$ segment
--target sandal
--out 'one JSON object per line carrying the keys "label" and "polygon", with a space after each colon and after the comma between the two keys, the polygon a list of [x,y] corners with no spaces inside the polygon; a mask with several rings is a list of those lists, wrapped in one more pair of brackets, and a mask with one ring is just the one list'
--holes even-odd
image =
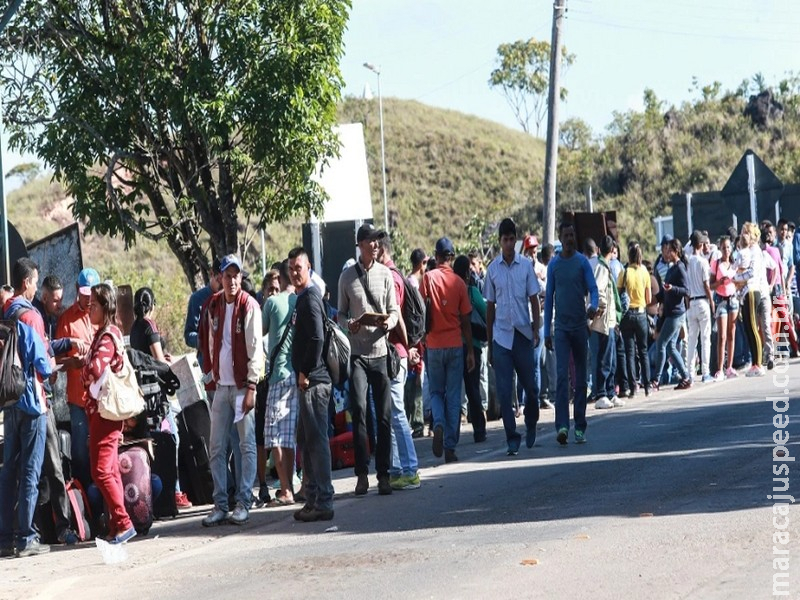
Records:
{"label": "sandal", "polygon": [[286,506],[290,506],[295,504],[295,499],[277,495],[266,505],[271,508]]}
{"label": "sandal", "polygon": [[689,389],[692,385],[692,380],[690,379],[684,379],[674,388],[677,390],[684,390]]}

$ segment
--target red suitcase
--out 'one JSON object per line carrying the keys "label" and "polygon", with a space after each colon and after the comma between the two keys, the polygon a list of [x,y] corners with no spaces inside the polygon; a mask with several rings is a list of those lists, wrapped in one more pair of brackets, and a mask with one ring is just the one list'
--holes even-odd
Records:
{"label": "red suitcase", "polygon": [[355,454],[353,436],[353,431],[348,431],[330,438],[330,443],[332,466],[334,470],[355,466]]}

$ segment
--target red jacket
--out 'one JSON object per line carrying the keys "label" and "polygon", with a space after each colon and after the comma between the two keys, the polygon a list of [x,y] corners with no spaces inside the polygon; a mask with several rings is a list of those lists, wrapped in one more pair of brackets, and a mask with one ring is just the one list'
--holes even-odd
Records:
{"label": "red jacket", "polygon": [[[233,372],[237,389],[249,388],[255,390],[256,384],[263,375],[265,367],[265,359],[263,349],[261,323],[261,313],[257,301],[246,292],[240,291],[234,301],[234,307],[231,322],[231,341],[233,353]],[[219,379],[219,361],[222,344],[222,327],[225,321],[226,304],[224,291],[219,291],[210,297],[202,307],[198,335],[198,348],[202,351],[203,363],[202,368],[204,373],[212,373],[212,381],[206,384],[207,389],[214,390]]]}

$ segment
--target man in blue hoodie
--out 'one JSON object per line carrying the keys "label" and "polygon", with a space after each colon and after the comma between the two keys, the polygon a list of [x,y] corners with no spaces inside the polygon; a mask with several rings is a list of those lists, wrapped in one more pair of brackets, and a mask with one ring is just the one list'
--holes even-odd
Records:
{"label": "man in blue hoodie", "polygon": [[[42,380],[52,375],[52,364],[47,352],[44,339],[44,326],[38,312],[30,304],[36,293],[38,281],[38,265],[26,257],[15,262],[12,272],[12,280],[16,295],[9,299],[4,307],[4,318],[14,320],[18,339],[18,353],[26,378],[26,388],[19,400],[4,406],[4,455],[3,468],[0,472],[0,558],[15,555],[21,557],[49,552],[49,546],[40,543],[38,534],[33,526],[33,518],[38,496],[38,484],[41,472],[45,446],[47,405]],[[15,504],[17,509],[16,519],[14,515]]]}

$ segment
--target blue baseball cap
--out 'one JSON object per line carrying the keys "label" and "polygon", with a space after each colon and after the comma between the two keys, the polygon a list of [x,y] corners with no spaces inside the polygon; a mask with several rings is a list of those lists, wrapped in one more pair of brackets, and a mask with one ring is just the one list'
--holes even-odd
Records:
{"label": "blue baseball cap", "polygon": [[436,242],[435,251],[436,254],[445,256],[448,255],[455,255],[454,247],[451,241],[447,237],[443,237]]}
{"label": "blue baseball cap", "polygon": [[231,266],[235,266],[241,273],[243,270],[241,262],[238,256],[234,254],[229,254],[222,258],[219,269],[221,273],[227,270]]}
{"label": "blue baseball cap", "polygon": [[91,288],[101,282],[98,272],[92,268],[85,268],[79,273],[77,285],[78,283],[79,295],[89,296],[91,293]]}

